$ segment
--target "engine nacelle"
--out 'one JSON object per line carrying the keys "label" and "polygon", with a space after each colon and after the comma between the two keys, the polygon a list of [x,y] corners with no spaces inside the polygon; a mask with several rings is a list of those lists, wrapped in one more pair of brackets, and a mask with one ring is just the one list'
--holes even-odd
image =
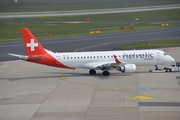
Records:
{"label": "engine nacelle", "polygon": [[127,72],[135,72],[136,70],[136,65],[134,64],[126,64],[123,66],[119,67],[119,69],[117,70],[124,72],[122,73]]}

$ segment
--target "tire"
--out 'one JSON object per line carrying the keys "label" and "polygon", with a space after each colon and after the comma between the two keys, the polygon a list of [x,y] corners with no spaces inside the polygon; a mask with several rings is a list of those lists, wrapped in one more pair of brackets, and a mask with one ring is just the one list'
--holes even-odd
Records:
{"label": "tire", "polygon": [[89,70],[89,72],[90,75],[95,75],[96,73],[97,72],[93,69]]}
{"label": "tire", "polygon": [[110,75],[109,71],[103,71],[102,75],[103,73],[103,76],[109,76]]}

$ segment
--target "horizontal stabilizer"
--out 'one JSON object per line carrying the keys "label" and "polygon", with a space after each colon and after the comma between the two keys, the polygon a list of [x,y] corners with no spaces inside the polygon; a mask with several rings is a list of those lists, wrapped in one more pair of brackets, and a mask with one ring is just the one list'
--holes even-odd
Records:
{"label": "horizontal stabilizer", "polygon": [[20,59],[25,60],[29,57],[27,56],[16,54],[9,53],[7,54],[15,57],[18,57]]}

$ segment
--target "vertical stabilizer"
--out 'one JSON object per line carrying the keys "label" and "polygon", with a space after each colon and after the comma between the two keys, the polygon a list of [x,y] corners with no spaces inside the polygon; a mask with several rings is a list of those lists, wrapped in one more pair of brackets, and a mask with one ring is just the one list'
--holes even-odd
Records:
{"label": "vertical stabilizer", "polygon": [[22,38],[24,42],[24,45],[26,52],[27,55],[35,55],[46,54],[47,53],[42,46],[38,41],[33,35],[27,28],[21,28]]}

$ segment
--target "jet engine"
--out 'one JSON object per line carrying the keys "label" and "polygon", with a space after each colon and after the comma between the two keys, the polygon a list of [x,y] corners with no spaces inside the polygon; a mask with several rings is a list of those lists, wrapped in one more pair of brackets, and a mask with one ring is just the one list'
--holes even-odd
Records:
{"label": "jet engine", "polygon": [[117,70],[118,70],[124,73],[127,72],[135,72],[136,70],[136,65],[134,64],[125,64],[124,66],[120,66]]}

